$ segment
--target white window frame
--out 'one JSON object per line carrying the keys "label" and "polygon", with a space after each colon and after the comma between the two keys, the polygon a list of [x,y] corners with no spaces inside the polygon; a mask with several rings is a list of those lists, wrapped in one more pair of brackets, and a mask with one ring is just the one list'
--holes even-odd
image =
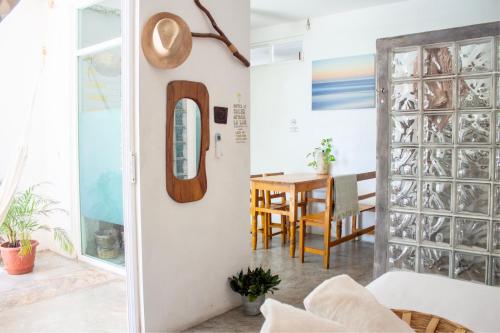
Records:
{"label": "white window frame", "polygon": [[[251,65],[251,67],[269,66],[273,65],[288,64],[300,62],[304,62],[304,35],[299,35],[301,36],[289,37],[291,38],[273,40],[262,42],[254,43],[250,45],[250,49],[261,47],[270,47],[271,50],[270,55],[271,58],[269,63],[262,64],[256,65]],[[284,61],[279,62],[275,62],[275,55],[274,57],[275,49],[275,45],[283,44],[290,42],[295,42],[299,40],[302,44],[302,49],[300,59]]]}

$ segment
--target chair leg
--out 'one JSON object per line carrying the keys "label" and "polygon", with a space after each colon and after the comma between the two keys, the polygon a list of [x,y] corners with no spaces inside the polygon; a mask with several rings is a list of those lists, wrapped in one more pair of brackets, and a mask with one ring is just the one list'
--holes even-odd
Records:
{"label": "chair leg", "polygon": [[272,215],[270,214],[268,214],[268,237],[269,241],[271,241],[273,237],[272,232],[273,234],[272,229]]}
{"label": "chair leg", "polygon": [[[351,218],[351,234],[357,232],[357,215],[353,215]],[[356,240],[359,238],[357,237],[354,239]]]}
{"label": "chair leg", "polygon": [[263,234],[263,245],[264,249],[268,249],[269,247],[269,239],[268,235],[269,229],[269,214],[263,214],[262,222]]}
{"label": "chair leg", "polygon": [[337,220],[336,223],[336,239],[340,239],[342,236],[342,220]]}
{"label": "chair leg", "polygon": [[280,216],[281,226],[281,243],[283,247],[286,243],[286,237],[287,233],[286,230],[286,216],[282,216],[284,215]]}
{"label": "chair leg", "polygon": [[257,214],[253,214],[252,217],[252,223],[251,227],[252,231],[252,250],[256,250],[257,244],[258,225],[258,221]]}
{"label": "chair leg", "polygon": [[302,263],[304,263],[304,259],[305,237],[305,230],[306,226],[305,225],[305,221],[301,219],[300,221],[299,242],[300,258]]}
{"label": "chair leg", "polygon": [[331,224],[330,222],[325,225],[324,234],[324,245],[323,262],[323,266],[325,269],[329,269],[330,253],[330,244],[331,228]]}

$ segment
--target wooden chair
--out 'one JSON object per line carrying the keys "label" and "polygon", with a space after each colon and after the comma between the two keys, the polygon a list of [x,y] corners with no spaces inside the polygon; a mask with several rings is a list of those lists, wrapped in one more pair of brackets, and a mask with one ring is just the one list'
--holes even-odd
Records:
{"label": "wooden chair", "polygon": [[[269,247],[269,241],[274,235],[282,234],[282,244],[285,244],[287,232],[287,217],[284,215],[280,215],[281,223],[273,223],[271,214],[260,213],[261,219],[261,227],[257,229],[262,235],[263,248],[268,249]],[[272,192],[269,191],[265,192],[260,190],[257,196],[257,201],[260,206],[278,210],[288,210],[288,204],[286,201],[286,193]],[[250,175],[250,178],[254,178],[266,176],[283,175],[283,171],[278,173],[271,173]],[[281,229],[280,231],[275,233],[272,232],[272,227]],[[279,198],[279,202],[274,202],[272,201]]]}
{"label": "wooden chair", "polygon": [[[371,226],[363,229],[358,229],[357,224],[357,216],[351,216],[352,229],[350,234],[342,237],[342,220],[336,220],[336,239],[331,242],[331,227],[333,208],[333,190],[334,182],[333,178],[329,178],[326,185],[326,197],[324,201],[325,207],[325,211],[318,213],[302,216],[300,220],[299,237],[299,246],[301,262],[304,263],[304,256],[305,252],[316,254],[323,256],[323,267],[329,269],[330,248],[345,242],[356,238],[367,233],[373,233],[375,226]],[[307,226],[319,227],[324,229],[323,238],[323,250],[305,246],[305,235]],[[370,172],[356,175],[358,182],[361,181],[376,178],[375,172]],[[374,210],[375,206],[371,205],[360,204],[360,214],[365,211]],[[375,196],[375,192],[359,196],[357,200],[363,200]],[[321,200],[309,198],[309,201],[319,202]]]}
{"label": "wooden chair", "polygon": [[[289,223],[287,213],[289,209],[289,205],[286,199],[286,192],[271,192],[267,191],[265,195],[266,205],[268,207],[282,211],[283,211],[283,215],[279,214],[280,216],[280,223],[273,223],[270,215],[266,221],[268,229],[267,233],[270,241],[274,235],[275,236],[281,234],[281,244],[285,245],[290,230],[288,227]],[[300,210],[302,216],[306,214],[307,204],[307,192],[300,192],[299,195],[297,206]],[[278,172],[274,173],[265,173],[263,177],[273,176],[284,175],[284,172]],[[279,232],[273,232],[272,228],[279,229]],[[279,201],[274,203],[271,201],[274,199],[279,199]],[[266,248],[268,248],[268,243]]]}
{"label": "wooden chair", "polygon": [[[357,174],[357,181],[359,182],[376,178],[376,172],[374,171],[365,173]],[[359,203],[359,214],[362,214],[363,212],[370,211],[375,212],[375,205],[369,204],[365,204]],[[343,221],[339,219],[336,223],[336,238],[339,239],[342,237],[342,229]],[[351,216],[351,234],[357,232],[358,230],[357,226],[358,216]],[[370,193],[358,196],[358,200],[361,201],[376,196],[375,192]],[[366,232],[372,234],[374,230]]]}
{"label": "wooden chair", "polygon": [[[285,192],[276,192],[266,191],[264,194],[261,190],[257,195],[257,200],[260,205],[278,211],[277,215],[280,215],[280,223],[276,223],[272,222],[272,214],[260,214],[262,227],[257,230],[263,234],[262,240],[264,249],[269,249],[269,240],[271,240],[273,236],[281,235],[281,244],[285,246],[289,232],[288,223],[288,218],[287,213],[289,209],[289,205],[287,201]],[[307,193],[299,193],[299,201],[297,205],[300,209],[301,215],[305,215],[307,203]],[[284,172],[277,172],[273,173],[268,173],[251,175],[250,178],[284,175]],[[276,233],[272,229],[280,229]],[[283,211],[283,214],[279,214],[279,211]]]}

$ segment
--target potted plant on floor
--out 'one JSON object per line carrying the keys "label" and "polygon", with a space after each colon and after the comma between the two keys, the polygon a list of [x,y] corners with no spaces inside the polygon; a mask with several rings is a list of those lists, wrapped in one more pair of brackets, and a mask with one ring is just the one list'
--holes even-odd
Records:
{"label": "potted plant on floor", "polygon": [[329,174],[330,167],[331,163],[335,161],[335,157],[333,154],[332,138],[326,138],[321,140],[321,147],[316,147],[314,151],[306,155],[306,157],[312,157],[313,160],[308,163],[308,167],[309,166],[314,168],[318,174]]}
{"label": "potted plant on floor", "polygon": [[51,227],[47,225],[39,224],[38,219],[43,216],[48,216],[62,209],[57,208],[57,202],[43,197],[35,193],[36,186],[32,186],[23,192],[15,194],[4,221],[0,225],[0,235],[7,241],[0,245],[0,251],[3,261],[5,270],[10,274],[14,275],[25,274],[33,271],[36,249],[39,243],[32,239],[32,233],[38,230],[45,230],[53,233],[54,239],[66,253],[73,253],[73,245],[64,229]]}
{"label": "potted plant on floor", "polygon": [[273,293],[278,290],[277,286],[281,281],[278,275],[272,275],[270,268],[266,272],[261,266],[252,270],[248,268],[247,273],[243,273],[243,270],[236,275],[229,278],[229,283],[232,290],[240,294],[243,302],[243,308],[246,315],[258,315],[260,312],[260,308],[265,300],[265,296],[268,292]]}

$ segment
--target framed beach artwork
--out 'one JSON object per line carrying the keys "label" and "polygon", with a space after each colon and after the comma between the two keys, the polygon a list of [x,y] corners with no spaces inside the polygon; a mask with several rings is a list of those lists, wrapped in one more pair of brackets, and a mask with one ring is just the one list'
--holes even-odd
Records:
{"label": "framed beach artwork", "polygon": [[312,110],[315,111],[349,109],[362,109],[375,107],[375,54],[372,54],[312,61]]}

